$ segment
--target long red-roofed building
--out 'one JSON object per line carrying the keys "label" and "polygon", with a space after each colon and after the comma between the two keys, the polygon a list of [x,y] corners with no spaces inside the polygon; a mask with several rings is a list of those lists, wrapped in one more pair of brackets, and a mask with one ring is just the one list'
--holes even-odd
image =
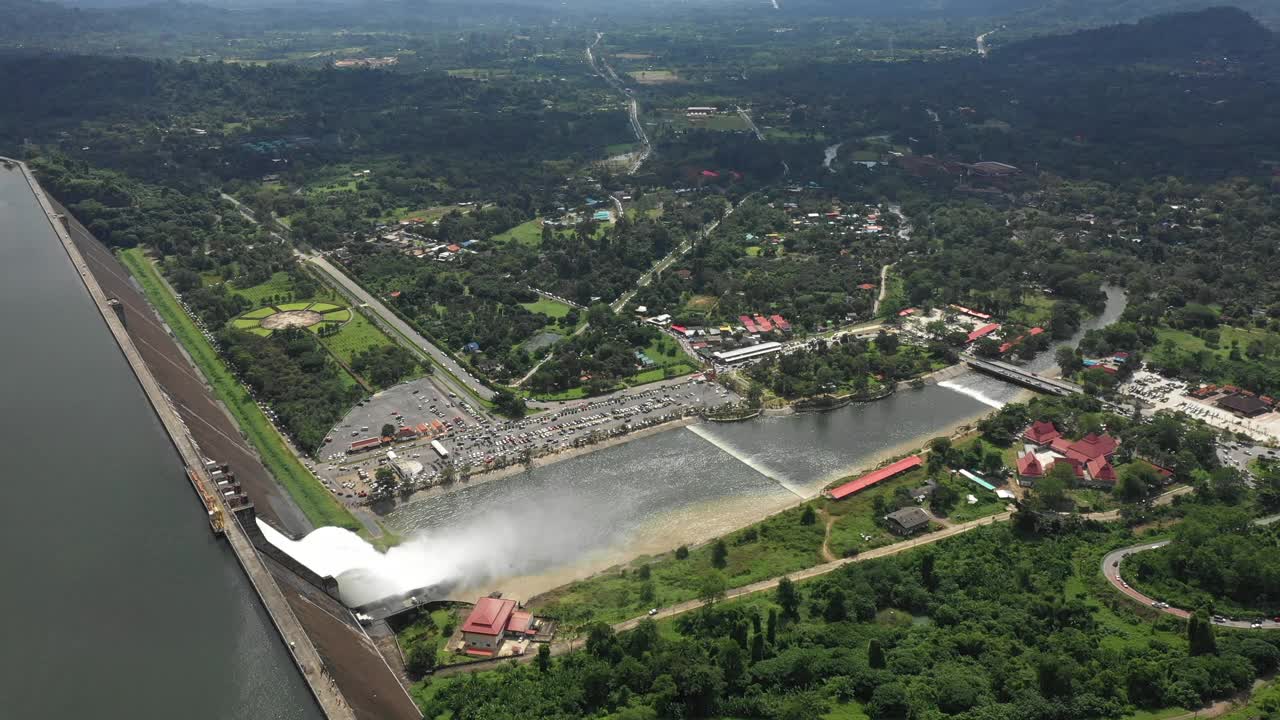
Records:
{"label": "long red-roofed building", "polygon": [[827,493],[833,500],[840,500],[868,487],[923,465],[923,460],[919,455],[914,455],[867,474],[857,479],[834,488]]}
{"label": "long red-roofed building", "polygon": [[991,323],[978,328],[967,335],[967,342],[971,343],[997,330],[1000,326],[999,324]]}

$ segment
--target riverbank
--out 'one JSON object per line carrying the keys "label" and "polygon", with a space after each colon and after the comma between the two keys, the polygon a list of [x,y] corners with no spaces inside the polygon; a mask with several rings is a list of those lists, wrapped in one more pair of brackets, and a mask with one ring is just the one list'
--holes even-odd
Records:
{"label": "riverbank", "polygon": [[[201,484],[210,497],[219,497],[204,468],[203,458],[179,416],[151,372],[69,234],[62,217],[54,208],[25,163],[16,162],[49,223],[121,351],[174,447],[181,457],[194,481]],[[355,718],[354,714],[340,692],[329,679],[318,653],[272,577],[237,522],[225,507],[219,507],[224,517],[224,534],[241,566],[276,627],[288,646],[292,657],[321,709],[329,719]]]}

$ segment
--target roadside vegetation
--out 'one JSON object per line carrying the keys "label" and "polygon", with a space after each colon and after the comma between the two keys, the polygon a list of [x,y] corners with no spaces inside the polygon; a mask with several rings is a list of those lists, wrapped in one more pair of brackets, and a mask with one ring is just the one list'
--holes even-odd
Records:
{"label": "roadside vegetation", "polygon": [[362,529],[360,523],[314,477],[288,448],[244,387],[233,377],[214,349],[168,291],[155,268],[140,248],[120,251],[119,256],[142,287],[150,303],[156,308],[212,387],[216,395],[228,409],[266,467],[291,496],[312,524],[318,527],[332,525],[354,530]]}

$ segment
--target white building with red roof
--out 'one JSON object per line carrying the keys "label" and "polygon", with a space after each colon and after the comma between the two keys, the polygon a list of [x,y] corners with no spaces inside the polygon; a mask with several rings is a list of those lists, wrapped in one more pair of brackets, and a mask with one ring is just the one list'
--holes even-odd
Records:
{"label": "white building with red roof", "polygon": [[478,601],[461,628],[463,643],[462,649],[466,654],[479,657],[495,657],[499,655],[505,639],[523,640],[536,637],[540,623],[545,624],[530,613],[521,609],[515,600],[486,597]]}

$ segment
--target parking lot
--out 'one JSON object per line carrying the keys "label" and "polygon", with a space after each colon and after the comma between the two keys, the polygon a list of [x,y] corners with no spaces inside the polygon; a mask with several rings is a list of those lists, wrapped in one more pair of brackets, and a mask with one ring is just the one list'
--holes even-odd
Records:
{"label": "parking lot", "polygon": [[[496,419],[470,405],[465,399],[452,397],[425,378],[393,387],[356,406],[335,428],[315,470],[327,487],[351,504],[407,486],[420,489],[454,478],[523,463],[529,458],[581,446],[739,400],[738,395],[697,375],[675,383],[663,383],[570,403],[515,421]],[[370,443],[370,450],[350,452],[351,443],[378,438],[386,423],[399,429],[429,426],[427,432],[386,445]],[[377,468],[394,465],[397,479],[385,484],[376,481]],[[433,445],[433,440],[443,448],[444,456]],[[395,454],[394,463],[388,457],[388,450]]]}
{"label": "parking lot", "polygon": [[1184,381],[1169,378],[1144,370],[1136,371],[1130,381],[1121,386],[1120,391],[1139,399],[1153,411],[1166,410],[1185,413],[1219,429],[1249,434],[1259,440],[1268,441],[1280,440],[1280,414],[1271,413],[1255,418],[1242,418],[1228,411],[1187,395],[1189,388]]}

